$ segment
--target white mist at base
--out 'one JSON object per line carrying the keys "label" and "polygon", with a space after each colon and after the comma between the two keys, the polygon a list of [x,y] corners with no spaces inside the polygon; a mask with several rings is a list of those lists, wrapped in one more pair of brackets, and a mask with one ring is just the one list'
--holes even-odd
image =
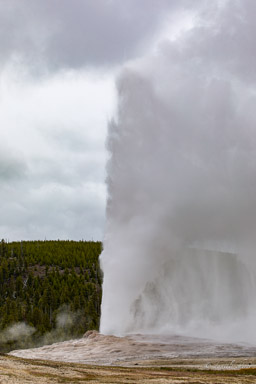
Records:
{"label": "white mist at base", "polygon": [[239,341],[256,341],[255,325],[256,319],[256,114],[256,30],[254,18],[256,10],[256,2],[252,0],[242,1],[217,2],[200,9],[195,27],[178,35],[176,40],[164,41],[154,55],[133,63],[124,69],[118,81],[119,103],[117,118],[109,126],[108,144],[111,157],[108,166],[108,201],[106,230],[101,263],[104,274],[101,327],[101,332],[118,335],[132,332],[151,333],[177,333]]}

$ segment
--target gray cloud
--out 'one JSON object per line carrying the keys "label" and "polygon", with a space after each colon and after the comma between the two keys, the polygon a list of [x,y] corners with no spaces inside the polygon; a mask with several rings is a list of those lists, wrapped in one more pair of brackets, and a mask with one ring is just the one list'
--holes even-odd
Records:
{"label": "gray cloud", "polygon": [[107,156],[104,144],[105,140],[107,121],[114,108],[115,99],[113,87],[114,73],[120,65],[128,60],[141,56],[151,48],[157,34],[162,28],[169,15],[184,6],[188,9],[200,6],[200,0],[123,0],[45,0],[16,0],[0,1],[0,110],[1,144],[8,149],[0,156],[0,178],[1,182],[0,199],[5,203],[1,213],[0,228],[1,236],[11,239],[54,238],[102,238],[105,210],[105,165]]}
{"label": "gray cloud", "polygon": [[0,226],[1,237],[11,240],[30,239],[57,239],[101,239],[104,223],[106,191],[104,186],[106,154],[105,148],[106,116],[112,109],[112,86],[107,78],[97,79],[81,74],[66,75],[62,73],[36,81],[20,76],[16,82],[17,73],[8,73],[2,75],[0,121],[1,131],[0,176],[1,187],[0,196],[2,203]]}
{"label": "gray cloud", "polygon": [[[255,42],[254,37],[256,30],[253,20],[253,16],[256,10],[256,3],[252,0],[247,0],[246,7],[239,1],[234,1],[230,7],[230,1],[224,1],[221,8],[217,1],[202,7],[203,11],[197,25],[190,34],[186,41],[175,47],[170,47],[170,54],[173,60],[178,64],[178,62],[183,63],[187,58],[194,64],[191,60],[197,61],[196,65],[191,65],[189,69],[194,70],[199,69],[204,72],[210,70],[218,75],[220,65],[223,73],[241,77],[246,81],[250,81],[255,80]],[[237,55],[238,51],[244,60],[237,60]],[[207,38],[208,44],[204,44]],[[205,56],[202,61],[202,54]]]}
{"label": "gray cloud", "polygon": [[37,72],[42,65],[49,69],[72,68],[80,68],[84,66],[105,66],[118,64],[143,52],[143,47],[150,39],[160,25],[168,10],[177,7],[177,1],[133,0],[124,1],[110,0],[78,0],[72,1],[66,0],[44,1],[36,0],[32,2],[28,0],[11,0],[7,3],[3,1],[0,4],[0,39],[1,61],[5,63],[9,60],[22,61],[30,65]]}
{"label": "gray cloud", "polygon": [[0,179],[1,183],[5,183],[18,181],[26,177],[27,167],[27,165],[23,157],[21,155],[20,157],[11,152],[7,152],[7,150],[3,148],[0,148]]}
{"label": "gray cloud", "polygon": [[26,240],[41,239],[72,239],[76,240],[93,238],[97,240],[102,238],[104,216],[105,198],[105,187],[103,183],[93,183],[81,181],[79,185],[67,181],[61,183],[57,180],[51,183],[49,179],[39,184],[34,180],[23,181],[20,185],[9,184],[8,188],[2,188],[0,194],[1,199],[3,203],[1,212],[0,229],[1,237],[13,240],[18,240],[22,239]]}

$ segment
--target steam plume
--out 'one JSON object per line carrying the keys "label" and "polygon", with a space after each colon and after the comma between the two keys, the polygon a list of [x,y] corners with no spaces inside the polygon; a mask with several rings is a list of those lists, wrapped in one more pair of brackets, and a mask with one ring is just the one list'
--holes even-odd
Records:
{"label": "steam plume", "polygon": [[23,340],[30,337],[31,336],[36,332],[35,328],[30,326],[23,322],[18,322],[7,327],[4,331],[0,332],[0,343],[2,344],[15,341]]}
{"label": "steam plume", "polygon": [[197,15],[193,28],[172,40],[162,42],[156,54],[132,64],[124,69],[118,80],[119,107],[116,119],[110,124],[108,142],[111,156],[108,167],[108,193],[107,222],[103,253],[101,259],[104,276],[101,329],[102,333],[153,332],[182,331],[207,336],[215,334],[215,330],[243,339],[247,338],[246,333],[256,319],[254,313],[256,293],[255,286],[256,173],[256,82],[256,34],[255,20],[256,2],[252,0],[220,2],[202,9]]}

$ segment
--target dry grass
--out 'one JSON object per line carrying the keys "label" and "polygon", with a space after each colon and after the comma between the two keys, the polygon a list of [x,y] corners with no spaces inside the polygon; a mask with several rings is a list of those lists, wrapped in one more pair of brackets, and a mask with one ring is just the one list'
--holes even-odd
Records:
{"label": "dry grass", "polygon": [[[111,383],[168,384],[181,384],[185,383],[194,384],[217,384],[228,383],[232,384],[249,383],[256,383],[256,368],[238,369],[243,363],[243,359],[237,358],[232,360],[232,369],[225,369],[231,361],[226,360],[218,360],[218,363],[212,359],[195,360],[160,360],[137,362],[130,366],[119,366],[113,367],[88,365],[72,363],[64,363],[49,361],[30,360],[2,355],[0,358],[0,384],[27,383],[34,383],[38,384],[45,383],[99,383],[106,384]],[[211,369],[205,369],[206,363]],[[255,359],[251,359],[253,364],[255,364]],[[218,365],[219,369],[212,369]]]}

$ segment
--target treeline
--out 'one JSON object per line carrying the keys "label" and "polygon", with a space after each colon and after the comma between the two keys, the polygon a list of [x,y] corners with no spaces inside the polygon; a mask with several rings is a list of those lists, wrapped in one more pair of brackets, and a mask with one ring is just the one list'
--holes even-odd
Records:
{"label": "treeline", "polygon": [[0,352],[16,348],[39,345],[43,342],[50,342],[59,339],[67,339],[71,337],[78,337],[88,330],[99,328],[100,310],[102,291],[101,292],[102,277],[99,265],[99,258],[102,248],[101,242],[85,241],[26,241],[9,243],[3,240],[0,244]]}

